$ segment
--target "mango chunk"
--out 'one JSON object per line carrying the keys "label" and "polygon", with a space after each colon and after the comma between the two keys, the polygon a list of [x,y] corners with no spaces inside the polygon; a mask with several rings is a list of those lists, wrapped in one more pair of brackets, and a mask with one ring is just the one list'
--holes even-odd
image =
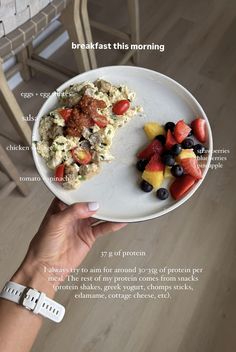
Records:
{"label": "mango chunk", "polygon": [[142,178],[146,181],[153,186],[154,189],[160,188],[160,187],[162,183],[164,178],[163,171],[149,171],[145,170],[142,175]]}
{"label": "mango chunk", "polygon": [[165,135],[166,133],[164,127],[159,124],[155,122],[149,122],[144,125],[144,130],[149,140],[153,140],[157,135]]}
{"label": "mango chunk", "polygon": [[167,166],[165,166],[164,174],[164,178],[172,178],[173,176],[171,172],[171,167]]}
{"label": "mango chunk", "polygon": [[196,155],[192,149],[183,149],[179,155],[177,156],[176,160],[179,164],[182,159],[191,158],[196,158]]}

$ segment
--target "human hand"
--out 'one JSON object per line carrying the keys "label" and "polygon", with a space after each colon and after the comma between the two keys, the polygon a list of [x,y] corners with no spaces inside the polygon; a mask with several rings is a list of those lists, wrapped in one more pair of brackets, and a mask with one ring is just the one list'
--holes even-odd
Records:
{"label": "human hand", "polygon": [[[33,277],[40,272],[40,277],[44,279],[44,284],[48,279],[49,274],[48,272],[51,267],[56,268],[59,272],[50,273],[51,278],[55,274],[55,282],[50,283],[55,286],[60,283],[56,279],[60,276],[64,280],[69,273],[69,269],[78,267],[88,253],[95,241],[97,237],[116,231],[124,227],[126,224],[120,223],[104,222],[96,225],[97,219],[90,217],[95,214],[98,207],[98,203],[78,203],[68,206],[57,199],[54,199],[46,214],[36,235],[31,242],[29,248],[28,252],[24,261],[18,272]],[[14,279],[19,281],[23,277],[18,275]]]}

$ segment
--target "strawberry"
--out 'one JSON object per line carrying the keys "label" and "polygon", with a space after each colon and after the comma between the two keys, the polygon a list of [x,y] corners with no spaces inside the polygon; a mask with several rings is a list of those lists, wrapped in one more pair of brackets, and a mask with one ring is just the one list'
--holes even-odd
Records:
{"label": "strawberry", "polygon": [[196,179],[201,179],[202,177],[202,172],[198,164],[198,163],[197,159],[193,158],[186,158],[181,160],[181,165],[183,168],[185,173],[190,175]]}
{"label": "strawberry", "polygon": [[177,177],[170,187],[170,192],[172,196],[175,200],[178,200],[182,198],[190,189],[194,184],[196,180],[192,176],[188,175],[184,175],[180,177]]}
{"label": "strawberry", "polygon": [[191,128],[183,121],[185,120],[179,120],[176,124],[174,130],[174,136],[176,140],[178,143],[182,143],[185,138],[187,137],[191,130]]}
{"label": "strawberry", "polygon": [[155,154],[151,157],[151,158],[148,164],[146,165],[145,170],[148,171],[164,171],[164,165],[161,161],[159,155]]}
{"label": "strawberry", "polygon": [[192,120],[191,126],[193,131],[194,136],[202,143],[205,143],[206,141],[206,121],[204,119],[200,118],[196,118],[193,122]]}
{"label": "strawberry", "polygon": [[164,148],[159,140],[154,139],[145,149],[138,153],[137,157],[140,159],[150,159],[154,153],[160,155],[163,151]]}
{"label": "strawberry", "polygon": [[177,142],[172,134],[172,133],[169,129],[167,132],[166,141],[165,145],[166,149],[171,149],[172,146],[176,144],[177,144]]}

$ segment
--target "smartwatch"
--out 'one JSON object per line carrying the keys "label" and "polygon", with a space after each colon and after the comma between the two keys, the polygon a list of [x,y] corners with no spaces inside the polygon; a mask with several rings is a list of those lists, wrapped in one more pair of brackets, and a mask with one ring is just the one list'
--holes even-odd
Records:
{"label": "smartwatch", "polygon": [[33,288],[24,286],[14,282],[10,281],[5,284],[5,286],[0,294],[0,298],[2,298],[13,302],[27,309],[33,313],[38,314],[53,321],[58,323],[62,321],[65,313],[65,309],[62,305],[51,299],[47,297],[45,293],[39,291]]}

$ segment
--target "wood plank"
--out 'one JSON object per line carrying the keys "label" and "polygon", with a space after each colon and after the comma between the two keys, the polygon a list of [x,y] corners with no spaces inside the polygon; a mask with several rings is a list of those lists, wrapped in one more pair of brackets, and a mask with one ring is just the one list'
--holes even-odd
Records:
{"label": "wood plank", "polygon": [[[234,124],[236,111],[235,88],[236,81],[235,62],[231,61],[235,54],[234,43],[229,54],[230,58],[225,58],[218,48],[223,48],[221,41],[226,35],[232,38],[232,31],[227,32],[235,19],[235,1],[207,0],[181,0],[177,3],[173,0],[140,1],[140,14],[142,43],[166,43],[166,51],[162,54],[142,52],[140,56],[140,65],[159,71],[172,77],[184,85],[195,95],[206,111],[211,121],[216,148],[229,148],[231,152],[223,168],[216,171],[210,171],[201,188],[186,204],[166,216],[148,222],[130,225],[118,233],[98,240],[83,265],[90,268],[107,266],[116,267],[128,267],[134,265],[145,267],[165,265],[174,266],[202,266],[205,272],[191,295],[180,293],[167,302],[137,301],[123,302],[119,301],[105,302],[97,300],[75,300],[71,292],[59,292],[56,299],[67,307],[64,321],[56,327],[52,324],[46,321],[31,352],[49,351],[54,352],[74,351],[91,352],[110,351],[119,352],[233,352],[236,346],[235,259],[235,195],[236,162],[234,155],[236,143]],[[15,191],[1,202],[0,255],[0,280],[3,285],[23,258],[29,242],[37,230],[41,220],[53,196],[40,181],[31,185],[32,192],[27,198],[19,197]],[[110,2],[103,0],[90,0],[89,5],[91,18],[97,21],[101,21],[122,31],[128,29],[126,1],[120,0]],[[36,77],[18,87],[15,93],[25,114],[35,115],[44,101],[40,96],[35,96],[31,99],[22,99],[21,91],[42,92],[54,91],[59,82],[37,72]],[[148,256],[141,258],[116,258],[103,260],[98,256],[101,250],[116,250],[121,248],[128,250],[145,250]],[[37,175],[30,154],[26,157],[13,152],[11,157],[15,165],[24,168],[24,175]],[[75,66],[68,42],[67,43],[53,55],[52,59],[59,63],[63,61],[69,68]],[[125,52],[115,52],[98,51],[99,66],[104,66],[122,59]],[[108,42],[109,36],[93,28],[93,41]],[[16,133],[1,114],[0,121],[6,134],[15,137]],[[220,62],[231,63],[232,75],[228,67],[220,68]],[[213,75],[208,76],[207,68],[213,68]],[[210,59],[213,54],[216,56],[211,64]],[[118,11],[124,16],[117,16]],[[31,220],[26,222],[26,217]]]}
{"label": "wood plank", "polygon": [[228,28],[223,35],[216,48],[211,52],[206,61],[200,69],[200,73],[211,79],[216,81],[221,82],[230,78],[236,69],[236,42],[235,38],[236,28],[236,18],[230,23]]}
{"label": "wood plank", "polygon": [[15,182],[11,181],[9,182],[0,189],[0,199],[5,199],[16,187],[16,186]]}

